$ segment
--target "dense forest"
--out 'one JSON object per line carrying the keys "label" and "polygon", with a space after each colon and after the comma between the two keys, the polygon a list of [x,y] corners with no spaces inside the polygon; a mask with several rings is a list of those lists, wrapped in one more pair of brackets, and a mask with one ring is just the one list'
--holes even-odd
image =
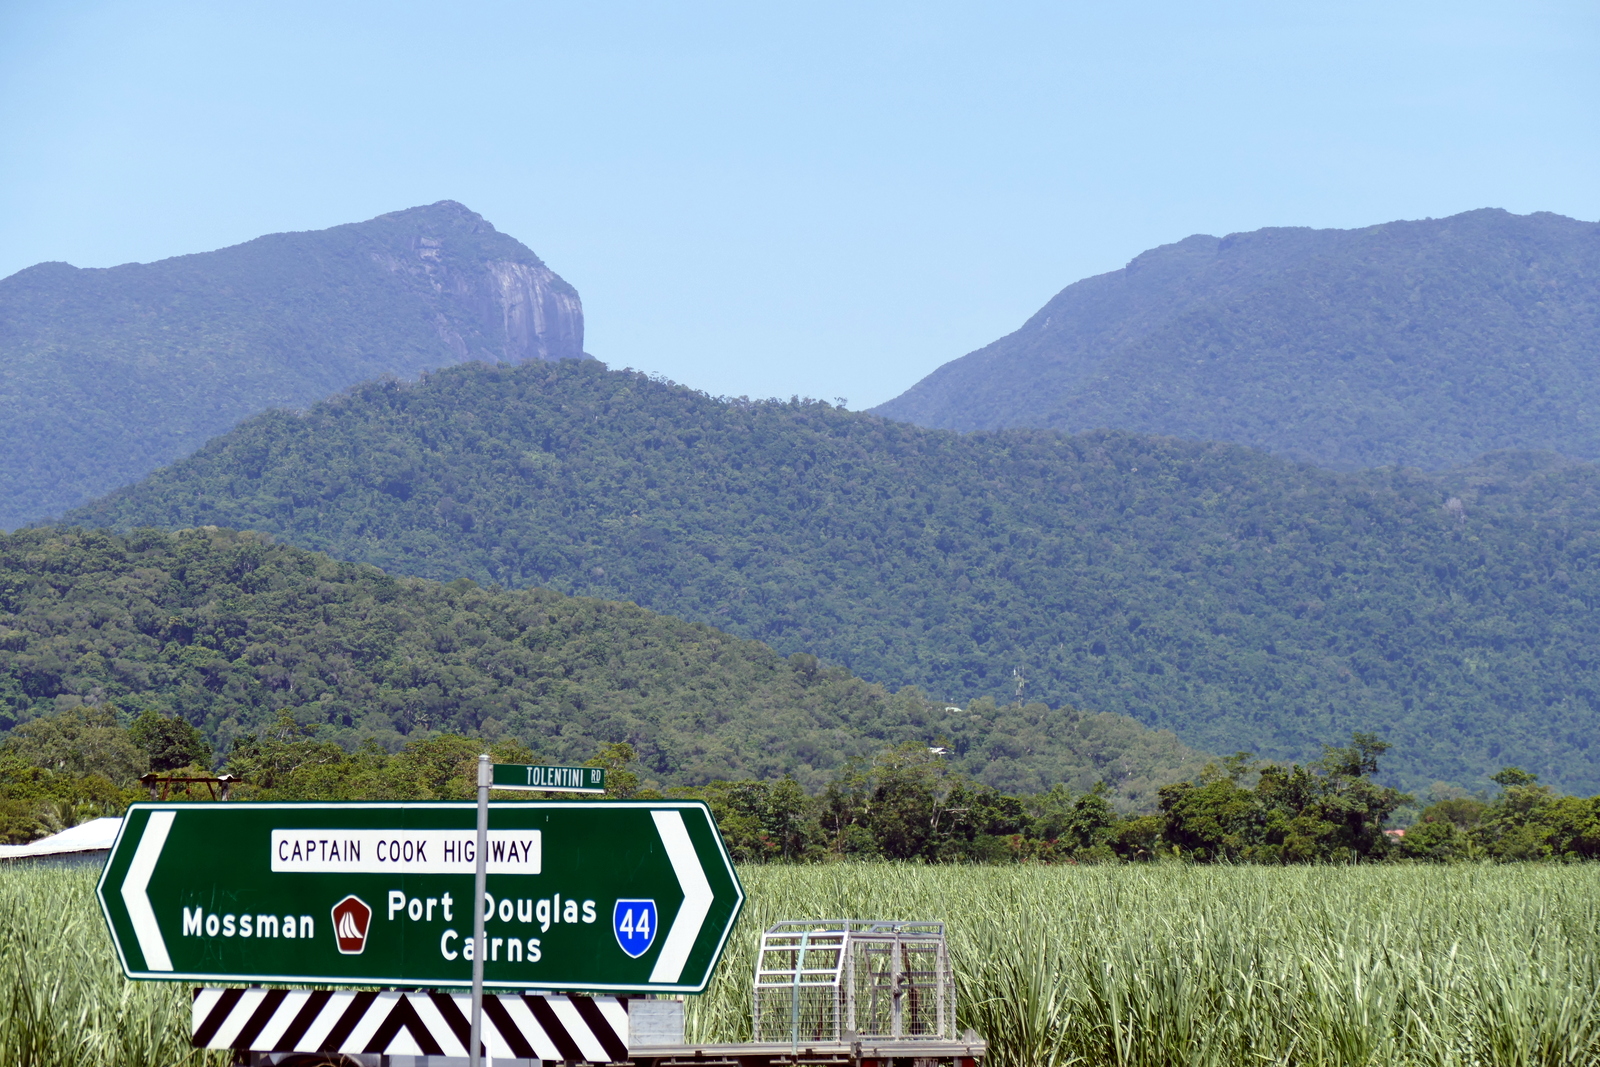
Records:
{"label": "dense forest", "polygon": [[[724,780],[662,789],[644,780],[628,743],[602,744],[586,764],[608,768],[607,794],[614,798],[695,797],[708,801],[732,855],[741,862],[809,862],[853,857],[932,862],[1102,863],[1161,860],[1269,863],[1566,859],[1600,858],[1600,797],[1562,796],[1516,767],[1495,774],[1498,796],[1437,787],[1423,804],[1375,781],[1386,743],[1360,733],[1305,765],[1262,764],[1241,753],[1160,788],[1150,811],[1119,812],[1105,782],[1077,791],[1060,784],[1042,792],[1011,796],[962,773],[946,753],[913,740],[850,759],[832,770],[821,788],[807,792],[795,778]],[[96,815],[115,815],[144,794],[133,778],[144,766],[197,777],[211,770],[210,748],[192,724],[147,708],[125,728],[110,708],[71,708],[28,721],[0,744],[0,841],[20,842]],[[448,733],[410,739],[391,752],[371,739],[350,751],[284,711],[258,731],[236,736],[220,764],[238,780],[234,800],[468,800],[473,794],[477,754],[487,748],[498,762],[528,762],[537,753],[512,737],[486,741]],[[179,786],[174,799],[209,799],[201,786]],[[500,800],[541,799],[539,794],[500,794]],[[1385,830],[1399,812],[1409,830]]]}
{"label": "dense forest", "polygon": [[578,294],[525,247],[461,205],[448,201],[322,231],[270,235],[227,249],[105,269],[79,269],[62,262],[40,264],[0,280],[0,363],[6,368],[0,395],[0,430],[9,445],[0,459],[0,529],[11,529],[77,505],[183,455],[247,417],[276,406],[304,407],[357,382],[389,374],[405,376],[470,358],[506,359],[582,357],[583,319]]}
{"label": "dense forest", "polygon": [[1545,213],[1522,216],[1486,209],[1446,218],[1396,222],[1353,230],[1273,228],[1218,237],[1199,235],[1145,252],[1122,269],[1072,284],[1008,337],[946,364],[876,412],[923,425],[963,430],[1026,426],[1074,431],[1105,428],[1241,443],[1338,470],[1400,464],[1440,470],[1502,448],[1539,449],[1600,460],[1600,384],[1591,369],[1600,342],[1600,225]]}
{"label": "dense forest", "polygon": [[[647,784],[658,786],[789,775],[812,790],[850,759],[902,741],[945,747],[951,766],[989,787],[1032,793],[1061,783],[1079,791],[1104,780],[1124,807],[1150,806],[1156,787],[1198,765],[1196,752],[1123,716],[981,700],[958,708],[905,687],[895,694],[803,653],[782,657],[763,644],[621,603],[569,597],[550,590],[509,591],[391,576],[371,566],[340,562],[255,535],[208,529],[177,533],[32,530],[0,538],[0,725],[25,732],[47,714],[82,707],[125,719],[147,712],[189,723],[223,755],[288,713],[320,742],[352,748],[370,740],[386,751],[446,731],[520,743],[545,761],[580,762],[606,742],[632,745]],[[193,738],[161,738],[160,749],[189,753]]]}
{"label": "dense forest", "polygon": [[763,641],[781,653],[814,655],[895,690],[913,684],[962,706],[982,698],[1125,713],[1207,752],[1249,750],[1271,759],[1314,759],[1324,739],[1371,731],[1395,744],[1390,769],[1406,789],[1442,779],[1478,790],[1498,768],[1514,762],[1561,789],[1600,791],[1600,621],[1600,469],[1515,453],[1445,477],[1400,469],[1338,475],[1240,447],[1116,433],[936,432],[814,402],[721,400],[641,375],[574,362],[450,368],[416,384],[372,383],[300,415],[276,411],[252,420],[188,458],[73,515],[75,521],[119,528],[216,525],[263,530],[308,547],[408,574],[626,600]]}

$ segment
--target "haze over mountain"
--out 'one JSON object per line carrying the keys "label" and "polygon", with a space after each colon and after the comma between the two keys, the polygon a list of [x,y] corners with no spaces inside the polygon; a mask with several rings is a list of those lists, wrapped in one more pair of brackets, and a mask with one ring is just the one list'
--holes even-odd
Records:
{"label": "haze over mountain", "polygon": [[1498,449],[1536,449],[1600,460],[1600,225],[1546,213],[1521,216],[1488,208],[1441,219],[1396,222],[1355,230],[1272,228],[1222,237],[1199,235],[1145,252],[1120,269],[1066,287],[1015,333],[943,366],[875,412],[891,418],[958,431],[1031,426],[1075,431],[1108,428],[1239,443],[1340,470],[1394,464],[1441,470]]}
{"label": "haze over mountain", "polygon": [[275,234],[222,250],[106,269],[79,269],[65,263],[42,263],[0,280],[0,529],[12,528],[71,508],[189,452],[240,420],[272,407],[304,407],[357,382],[388,374],[406,376],[471,358],[510,361],[582,357],[583,319],[579,295],[527,248],[458,203],[444,201],[322,231]]}
{"label": "haze over mountain", "polygon": [[[1600,791],[1600,467],[1510,453],[1445,477],[1391,469],[1340,475],[1239,446],[1112,432],[1003,431],[961,434],[912,426],[819,403],[723,401],[644,375],[608,371],[592,360],[447,368],[416,384],[370,383],[299,414],[277,411],[254,418],[181,461],[72,515],[74,521],[117,527],[248,527],[395,572],[627,600],[763,641],[782,653],[813,653],[892,689],[913,683],[962,707],[984,697],[1128,714],[1201,750],[1306,759],[1359,728],[1395,743],[1387,762],[1409,786],[1442,779],[1477,787],[1504,764],[1519,764],[1564,789]],[[1031,742],[994,733],[991,757],[1023,759]]]}

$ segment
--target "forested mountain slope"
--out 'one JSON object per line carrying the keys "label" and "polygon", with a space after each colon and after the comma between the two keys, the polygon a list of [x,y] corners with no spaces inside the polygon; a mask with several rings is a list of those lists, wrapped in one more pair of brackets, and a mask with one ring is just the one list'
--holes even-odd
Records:
{"label": "forested mountain slope", "polygon": [[1542,467],[1528,457],[1506,457],[1450,480],[1394,469],[1343,476],[1238,447],[1116,433],[995,432],[964,435],[920,428],[814,402],[733,403],[588,362],[452,367],[414,385],[375,382],[299,415],[275,411],[252,420],[182,461],[77,513],[74,521],[118,527],[218,525],[266,530],[310,547],[406,573],[623,599],[765,641],[781,653],[812,652],[885,686],[916,684],[962,705],[983,695],[1126,713],[1204,750],[1303,758],[1360,728],[1386,736],[1402,781],[1478,784],[1505,764],[1520,764],[1565,789],[1600,792],[1600,565],[1600,478],[1592,465]]}
{"label": "forested mountain slope", "polygon": [[8,726],[52,707],[108,702],[175,713],[204,728],[224,752],[235,736],[274,720],[280,707],[350,743],[368,737],[390,745],[429,729],[516,737],[548,761],[582,762],[603,742],[630,742],[660,784],[698,784],[713,778],[794,776],[815,788],[847,760],[899,742],[948,740],[953,765],[996,787],[1034,793],[1061,781],[1080,791],[1106,778],[1133,804],[1152,803],[1154,787],[1198,770],[1197,755],[1167,734],[1149,731],[1124,717],[1031,706],[951,708],[908,689],[894,695],[806,655],[784,659],[764,645],[635,607],[539,590],[509,592],[401,577],[232,531],[142,532],[131,537],[41,529],[0,537],[0,701]]}
{"label": "forested mountain slope", "polygon": [[1266,229],[1219,238],[1199,235],[1143,253],[1122,269],[1078,282],[1062,291],[1015,333],[943,366],[876,412],[923,425],[965,430],[1028,426],[1078,430],[1109,428],[1240,443],[1341,470],[1398,463],[1439,470],[1500,448],[1543,449],[1600,460],[1600,226],[1547,213],[1519,216],[1486,208],[1448,218],[1390,223],[1358,230]]}
{"label": "forested mountain slope", "polygon": [[526,248],[459,204],[447,201],[323,231],[269,235],[228,249],[144,264],[81,270],[64,263],[43,263],[0,280],[0,530],[63,512],[187,453],[244,418],[272,407],[303,407],[358,382],[388,373],[403,376],[468,359],[518,360],[581,357],[584,325],[578,294]]}

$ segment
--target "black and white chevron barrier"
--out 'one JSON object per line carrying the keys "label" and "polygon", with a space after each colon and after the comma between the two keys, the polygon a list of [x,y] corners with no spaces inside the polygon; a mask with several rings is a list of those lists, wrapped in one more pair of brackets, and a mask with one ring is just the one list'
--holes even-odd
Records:
{"label": "black and white chevron barrier", "polygon": [[[195,1047],[241,1051],[364,1054],[465,1057],[470,1036],[470,996],[438,992],[339,992],[250,988],[246,989],[201,988],[194,991],[192,1043]],[[498,1059],[615,1063],[629,1059],[629,1021],[627,998],[597,996],[485,995],[483,1005],[483,1040],[488,1056]]]}

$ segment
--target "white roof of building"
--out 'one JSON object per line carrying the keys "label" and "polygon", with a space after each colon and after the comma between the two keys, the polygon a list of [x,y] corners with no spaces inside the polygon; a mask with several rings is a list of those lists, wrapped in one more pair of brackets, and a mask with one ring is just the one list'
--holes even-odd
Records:
{"label": "white roof of building", "polygon": [[45,838],[23,845],[0,845],[0,860],[45,857],[84,852],[110,850],[121,827],[121,817],[105,817],[91,820]]}

